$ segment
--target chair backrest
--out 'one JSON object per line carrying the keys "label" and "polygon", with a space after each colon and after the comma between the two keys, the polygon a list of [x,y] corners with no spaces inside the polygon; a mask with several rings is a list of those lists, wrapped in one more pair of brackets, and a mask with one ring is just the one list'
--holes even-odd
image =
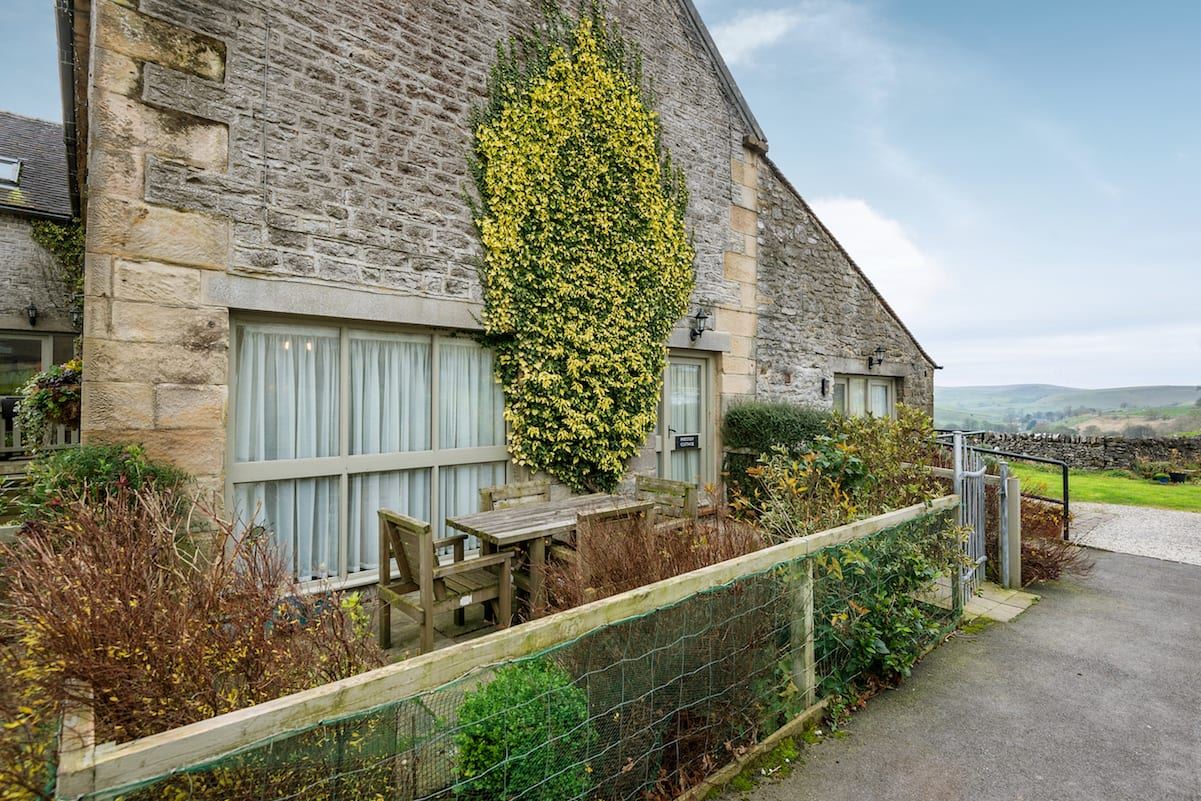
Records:
{"label": "chair backrest", "polygon": [[638,500],[653,502],[656,513],[662,516],[695,519],[698,514],[698,491],[696,486],[690,483],[640,475],[635,476],[635,495]]}
{"label": "chair backrest", "polygon": [[550,480],[533,480],[529,481],[486,487],[479,490],[481,512],[496,509],[504,509],[533,504],[550,502]]}
{"label": "chair backrest", "polygon": [[432,569],[436,562],[430,524],[387,509],[380,509],[379,515],[381,530],[381,561],[395,558],[399,571],[399,577],[403,583],[417,585],[421,583],[423,562],[429,571],[432,579]]}

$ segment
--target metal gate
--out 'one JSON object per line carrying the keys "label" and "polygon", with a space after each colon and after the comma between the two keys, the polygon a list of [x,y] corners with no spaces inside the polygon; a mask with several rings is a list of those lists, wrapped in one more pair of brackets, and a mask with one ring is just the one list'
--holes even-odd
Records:
{"label": "metal gate", "polygon": [[970,530],[964,546],[967,559],[953,588],[957,607],[961,606],[974,596],[985,578],[986,552],[986,542],[985,538],[987,515],[985,480],[987,468],[983,455],[966,444],[962,432],[954,432],[952,440],[955,492],[960,496],[959,523]]}

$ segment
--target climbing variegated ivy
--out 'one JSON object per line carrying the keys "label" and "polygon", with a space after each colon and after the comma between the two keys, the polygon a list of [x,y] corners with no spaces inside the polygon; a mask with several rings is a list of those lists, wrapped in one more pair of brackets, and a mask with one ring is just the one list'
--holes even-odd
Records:
{"label": "climbing variegated ivy", "polygon": [[660,142],[659,122],[642,87],[639,61],[596,7],[576,20],[551,11],[537,35],[501,48],[491,76],[489,102],[474,115],[473,174],[478,195],[474,211],[485,254],[479,270],[484,294],[484,336],[495,351],[498,376],[505,392],[511,455],[516,462],[546,472],[576,490],[612,489],[623,475],[627,460],[639,451],[656,419],[669,332],[686,310],[693,283],[693,250],[685,229],[686,189]]}

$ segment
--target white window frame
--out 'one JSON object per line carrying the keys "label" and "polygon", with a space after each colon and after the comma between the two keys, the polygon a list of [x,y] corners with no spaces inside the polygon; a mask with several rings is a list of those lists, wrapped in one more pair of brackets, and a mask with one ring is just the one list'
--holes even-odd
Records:
{"label": "white window frame", "polygon": [[8,177],[8,171],[0,172],[0,185],[4,186],[13,187],[19,186],[23,163],[21,159],[6,157],[0,157],[0,168],[11,168],[11,172],[12,178]]}
{"label": "white window frame", "polygon": [[[235,484],[309,478],[339,478],[338,551],[337,576],[302,581],[299,587],[305,591],[319,591],[372,584],[378,581],[378,570],[347,572],[350,477],[356,474],[417,469],[430,469],[430,524],[440,519],[441,488],[440,469],[470,465],[505,462],[506,481],[512,470],[506,444],[473,448],[443,449],[439,447],[440,429],[438,386],[441,342],[468,339],[466,335],[445,329],[383,325],[352,321],[273,315],[233,314],[231,329],[235,338],[240,324],[319,326],[339,333],[339,454],[335,456],[251,462],[235,461],[237,413],[232,407],[237,395],[237,342],[231,342],[229,364],[229,411],[227,418],[226,478],[224,492],[226,509],[235,510]],[[350,332],[366,330],[429,337],[431,342],[430,449],[419,451],[353,455],[349,452],[351,401]]]}
{"label": "white window frame", "polygon": [[850,416],[851,389],[853,384],[861,384],[864,394],[864,400],[865,414],[872,414],[871,407],[871,391],[873,387],[885,387],[887,391],[887,417],[895,417],[896,413],[897,383],[897,378],[865,375],[850,375],[836,374],[834,378],[832,397],[839,387],[843,388],[844,408],[841,413]]}
{"label": "white window frame", "polygon": [[714,415],[717,404],[713,359],[706,354],[690,350],[673,350],[668,353],[663,375],[663,382],[654,434],[656,471],[658,476],[670,479],[670,459],[673,448],[669,446],[665,427],[668,415],[670,394],[670,364],[674,361],[699,363],[701,367],[701,422],[700,441],[702,453],[700,483],[701,487],[714,481],[717,471],[715,434],[717,427]]}

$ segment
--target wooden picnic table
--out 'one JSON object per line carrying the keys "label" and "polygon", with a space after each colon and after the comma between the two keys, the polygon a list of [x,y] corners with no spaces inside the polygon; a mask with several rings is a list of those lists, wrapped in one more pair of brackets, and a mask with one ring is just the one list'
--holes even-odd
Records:
{"label": "wooden picnic table", "polygon": [[631,497],[598,493],[574,496],[541,504],[531,504],[505,509],[497,509],[446,518],[446,526],[479,538],[483,555],[507,548],[517,548],[527,552],[530,572],[528,588],[533,605],[540,601],[544,583],[547,547],[555,536],[568,534],[576,530],[578,515],[609,511],[616,511],[646,505]]}

